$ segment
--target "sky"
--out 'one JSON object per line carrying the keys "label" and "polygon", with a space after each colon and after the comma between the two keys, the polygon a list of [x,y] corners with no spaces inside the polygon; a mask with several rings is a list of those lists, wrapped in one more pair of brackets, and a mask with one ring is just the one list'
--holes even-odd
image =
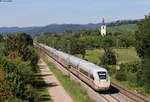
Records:
{"label": "sky", "polygon": [[[98,23],[102,22],[102,18],[104,17],[106,21],[106,22],[117,21],[115,20],[134,19],[139,19],[144,18],[144,15],[150,13],[150,0],[12,0],[12,2],[0,2],[0,27],[6,27],[17,26],[21,27],[34,26],[42,26],[50,24],[81,24],[94,23]],[[4,0],[0,0],[1,1],[6,1]]]}

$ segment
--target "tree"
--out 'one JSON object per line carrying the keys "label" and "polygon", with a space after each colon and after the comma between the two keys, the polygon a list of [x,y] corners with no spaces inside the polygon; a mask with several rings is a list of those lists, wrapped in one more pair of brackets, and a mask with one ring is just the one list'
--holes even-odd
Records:
{"label": "tree", "polygon": [[18,33],[18,36],[21,43],[22,41],[24,45],[33,45],[33,40],[31,36],[25,33]]}
{"label": "tree", "polygon": [[150,15],[146,17],[145,20],[144,20],[139,23],[138,24],[138,30],[135,34],[136,44],[135,46],[138,54],[142,59],[145,55],[150,55]]}
{"label": "tree", "polygon": [[31,36],[24,33],[15,34],[9,35],[8,34],[6,41],[3,43],[7,43],[5,45],[5,57],[4,55],[0,56],[0,92],[2,93],[9,92],[7,96],[6,94],[6,97],[1,97],[0,95],[0,101],[17,102],[27,101],[32,102],[39,102],[39,95],[34,88],[35,86],[35,82],[34,73],[38,59],[38,56],[34,48],[33,47],[33,41]]}
{"label": "tree", "polygon": [[83,41],[76,39],[72,38],[71,41],[68,42],[70,48],[68,50],[71,50],[69,51],[70,53],[71,54],[81,54],[82,56],[82,58],[84,58],[86,53],[86,43]]}
{"label": "tree", "polygon": [[139,56],[140,58],[141,56],[142,62],[142,68],[141,77],[143,77],[142,79],[144,83],[145,89],[149,94],[150,92],[150,73],[149,75],[150,71],[150,62],[149,64],[150,60],[150,15],[146,16],[144,20],[139,23],[138,24],[138,30],[135,34],[136,43],[135,47]]}
{"label": "tree", "polygon": [[29,62],[24,62],[19,59],[8,59],[1,57],[0,58],[0,88],[0,92],[10,92],[10,94],[6,95],[6,97],[2,99],[0,96],[0,101],[9,100],[10,100],[10,102],[16,98],[16,97],[21,100],[19,102],[22,100],[28,100],[30,102],[37,102],[38,96],[37,92],[35,91],[32,85],[35,81],[33,72],[32,72],[30,67]]}
{"label": "tree", "polygon": [[110,49],[115,46],[115,44],[113,40],[110,36],[104,36],[106,37],[102,37],[101,42],[101,47],[105,50]]}
{"label": "tree", "polygon": [[38,61],[38,56],[36,52],[33,47],[33,41],[31,36],[24,33],[18,33],[20,34],[15,34],[9,35],[5,45],[5,55],[10,58],[17,58],[15,57],[21,58],[22,61],[30,61],[30,63],[32,66],[32,70],[35,71],[36,71],[36,65]]}
{"label": "tree", "polygon": [[36,71],[37,69],[36,70],[37,66],[37,63],[39,59],[38,55],[34,48],[33,48],[29,46],[25,49],[24,53],[23,51],[21,56],[24,62],[25,61],[30,61],[30,65],[32,66],[32,71]]}
{"label": "tree", "polygon": [[115,54],[112,50],[108,49],[106,50],[105,48],[105,52],[103,56],[101,58],[100,56],[101,62],[101,64],[106,65],[115,65],[117,61],[116,58]]}
{"label": "tree", "polygon": [[115,53],[112,51],[112,47],[114,46],[114,41],[108,36],[104,37],[103,38],[101,41],[101,45],[105,52],[103,56],[101,58],[100,56],[101,64],[106,65],[115,65],[117,60],[116,59]]}
{"label": "tree", "polygon": [[2,34],[1,36],[0,34],[0,42],[4,41]]}

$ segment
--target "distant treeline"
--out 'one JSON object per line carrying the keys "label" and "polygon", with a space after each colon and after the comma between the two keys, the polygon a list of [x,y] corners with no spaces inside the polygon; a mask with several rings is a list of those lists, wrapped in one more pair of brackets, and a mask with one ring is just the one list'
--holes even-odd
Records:
{"label": "distant treeline", "polygon": [[144,19],[139,19],[137,20],[118,20],[114,22],[108,24],[108,26],[118,26],[124,24],[136,24]]}
{"label": "distant treeline", "polygon": [[[34,35],[46,33],[54,33],[58,34],[68,32],[74,32],[80,30],[86,30],[97,29],[95,28],[100,27],[101,23],[93,24],[94,23],[90,23],[88,24],[53,24],[45,26],[39,27],[21,27],[23,28],[15,27],[0,27],[0,32],[5,34],[9,34],[9,33],[11,34],[15,32],[23,32]],[[118,21],[107,23],[108,26],[117,26],[125,24],[134,24],[140,21],[141,20],[118,20]]]}

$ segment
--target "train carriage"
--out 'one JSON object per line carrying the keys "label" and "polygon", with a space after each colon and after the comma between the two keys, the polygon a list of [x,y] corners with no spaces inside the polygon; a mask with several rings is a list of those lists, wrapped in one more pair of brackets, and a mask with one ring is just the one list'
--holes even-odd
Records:
{"label": "train carriage", "polygon": [[76,57],[63,52],[47,46],[43,44],[39,44],[40,48],[44,48],[45,52],[54,59],[58,62],[62,64],[64,66],[75,75],[86,83],[90,86],[95,90],[97,91],[104,90],[108,90],[110,86],[110,80],[109,75],[106,69],[96,65],[92,63]]}

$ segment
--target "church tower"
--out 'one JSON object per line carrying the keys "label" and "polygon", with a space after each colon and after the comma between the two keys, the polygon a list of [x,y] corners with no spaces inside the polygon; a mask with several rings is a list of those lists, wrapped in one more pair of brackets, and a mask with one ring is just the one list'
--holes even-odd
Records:
{"label": "church tower", "polygon": [[104,18],[103,17],[101,28],[101,34],[102,36],[106,36],[106,32],[107,34],[106,30],[106,26]]}

